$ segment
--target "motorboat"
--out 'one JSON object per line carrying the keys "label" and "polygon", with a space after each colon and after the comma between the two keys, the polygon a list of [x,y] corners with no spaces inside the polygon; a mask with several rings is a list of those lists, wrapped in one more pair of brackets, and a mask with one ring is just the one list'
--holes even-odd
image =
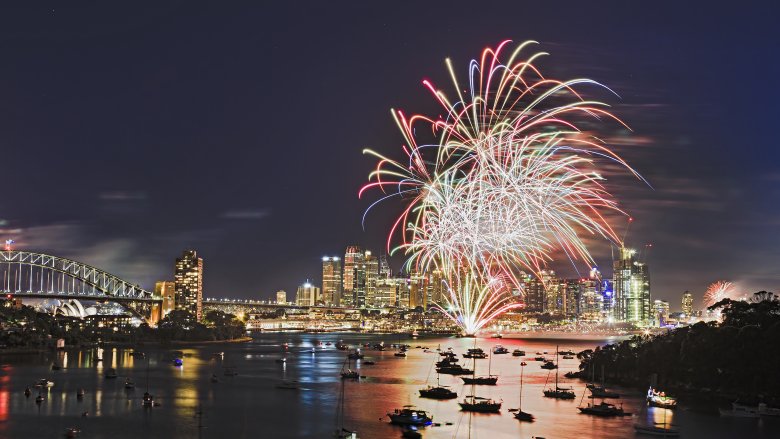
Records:
{"label": "motorboat", "polygon": [[31,391],[29,387],[26,387],[25,391],[24,392],[25,396],[28,397],[31,395]]}
{"label": "motorboat", "polygon": [[498,376],[494,375],[487,375],[489,376],[471,377],[461,377],[464,383],[464,384],[485,385],[497,385]]}
{"label": "motorboat", "polygon": [[373,361],[369,360],[365,360],[364,362],[363,360],[361,364],[364,365],[369,366],[377,364]]}
{"label": "motorboat", "polygon": [[559,351],[559,354],[565,356],[572,356],[576,353],[570,350],[565,350],[567,351]]}
{"label": "motorboat", "polygon": [[720,408],[719,411],[720,415],[724,417],[756,418],[760,418],[759,408],[742,404],[735,402],[732,405],[731,409],[724,409]]}
{"label": "motorboat", "polygon": [[493,349],[493,354],[508,354],[510,351],[504,347],[500,345],[496,345]]}
{"label": "motorboat", "polygon": [[557,369],[557,367],[555,363],[551,361],[545,361],[544,364],[541,365],[541,368],[544,369],[550,370]]}
{"label": "motorboat", "polygon": [[451,399],[457,398],[457,393],[451,390],[445,386],[429,386],[424,389],[420,389],[419,392],[421,397],[426,398],[442,400]]}
{"label": "motorboat", "polygon": [[348,349],[348,345],[344,344],[340,339],[335,345],[336,349],[341,350],[346,350]]}
{"label": "motorboat", "polygon": [[501,410],[502,402],[500,401],[496,401],[490,398],[479,397],[474,395],[470,395],[465,397],[463,401],[458,403],[463,411],[486,413],[497,413]]}
{"label": "motorboat", "polygon": [[175,358],[173,361],[173,365],[176,367],[184,366],[183,365],[183,359],[179,358]]}
{"label": "motorboat", "polygon": [[465,375],[472,374],[473,371],[462,367],[456,364],[445,366],[439,367],[435,370],[440,374],[459,375]]}
{"label": "motorboat", "polygon": [[512,356],[518,357],[521,356],[525,356],[526,354],[526,352],[522,350],[518,349],[514,349],[516,350],[512,351]]}
{"label": "motorboat", "polygon": [[407,355],[405,351],[399,351],[395,353],[394,352],[394,356],[399,357],[406,357]]}
{"label": "motorboat", "polygon": [[482,359],[487,358],[487,354],[480,348],[471,348],[462,356],[465,358],[478,359]]}
{"label": "motorboat", "polygon": [[107,379],[114,379],[118,377],[116,370],[117,369],[111,368],[110,368],[105,372],[104,377]]}
{"label": "motorboat", "polygon": [[69,427],[65,429],[65,437],[69,438],[73,438],[77,436],[81,433],[81,430],[75,427]]}
{"label": "motorboat", "polygon": [[400,409],[396,409],[391,413],[387,413],[391,423],[399,425],[410,425],[419,426],[430,425],[432,422],[432,417],[425,411],[415,409],[413,405],[408,405]]}
{"label": "motorboat", "polygon": [[589,404],[584,407],[578,407],[578,410],[582,413],[598,416],[605,417],[626,416],[630,416],[631,414],[624,411],[622,407],[618,407],[613,404],[607,403],[602,401],[600,404],[593,405]]}
{"label": "motorboat", "polygon": [[153,395],[148,392],[148,391],[144,393],[142,400],[142,405],[148,407],[155,406]]}
{"label": "motorboat", "polygon": [[545,362],[548,360],[543,356],[538,356],[533,359],[536,361],[540,361]]}
{"label": "motorboat", "polygon": [[125,389],[133,389],[135,388],[135,384],[130,377],[126,378],[124,385]]}
{"label": "motorboat", "polygon": [[42,403],[46,398],[44,394],[39,393],[39,394],[36,398],[35,402],[38,404]]}
{"label": "motorboat", "polygon": [[83,388],[79,388],[77,391],[76,395],[78,399],[82,399],[83,398],[85,394],[85,390]]}
{"label": "motorboat", "polygon": [[40,379],[35,385],[35,387],[44,388],[50,388],[54,386],[54,382],[46,379]]}
{"label": "motorboat", "polygon": [[348,358],[354,360],[359,359],[363,359],[364,357],[364,355],[358,350],[355,351],[348,354]]}
{"label": "motorboat", "polygon": [[493,334],[492,334],[491,338],[497,339],[501,339],[504,337],[499,333],[495,333]]}
{"label": "motorboat", "polygon": [[565,359],[569,360],[570,359],[574,359],[575,357],[571,355],[563,355],[562,358]]}
{"label": "motorboat", "polygon": [[650,387],[647,394],[647,402],[649,406],[654,407],[664,408],[671,409],[675,409],[677,405],[677,401],[675,398],[668,396],[662,391],[658,391],[652,387]]}

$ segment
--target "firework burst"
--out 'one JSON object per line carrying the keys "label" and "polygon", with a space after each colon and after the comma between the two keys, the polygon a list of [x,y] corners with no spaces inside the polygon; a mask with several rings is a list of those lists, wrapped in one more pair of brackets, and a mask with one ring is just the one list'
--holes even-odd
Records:
{"label": "firework burst", "polygon": [[[599,164],[612,161],[640,178],[631,167],[596,137],[577,127],[608,121],[625,126],[599,102],[586,100],[577,89],[589,86],[607,88],[587,78],[562,81],[545,78],[533,62],[545,53],[522,55],[534,42],[522,43],[506,56],[510,41],[505,41],[495,49],[487,48],[479,61],[471,61],[468,72],[468,89],[460,85],[449,59],[447,63],[457,97],[451,100],[427,80],[422,82],[442,108],[440,117],[417,115],[407,117],[401,110],[392,113],[405,140],[403,161],[394,160],[371,150],[364,151],[380,160],[359,195],[370,189],[380,189],[384,194],[376,203],[399,196],[406,204],[388,234],[388,251],[402,251],[408,256],[407,267],[422,271],[436,268],[444,273],[449,293],[441,306],[467,333],[474,333],[503,311],[519,306],[511,292],[523,290],[519,274],[527,272],[537,275],[559,251],[574,263],[590,267],[593,261],[583,237],[596,235],[616,243],[620,242],[607,218],[614,213],[624,214],[603,185]],[[391,249],[395,237],[400,244]]]}
{"label": "firework burst", "polygon": [[731,282],[723,281],[716,281],[710,285],[704,295],[704,301],[707,306],[711,306],[720,301],[727,298],[733,298],[736,293],[735,285]]}

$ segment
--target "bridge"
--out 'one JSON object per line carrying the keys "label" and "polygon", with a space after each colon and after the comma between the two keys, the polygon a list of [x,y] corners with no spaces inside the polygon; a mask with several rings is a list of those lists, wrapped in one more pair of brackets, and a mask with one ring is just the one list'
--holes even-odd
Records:
{"label": "bridge", "polygon": [[133,313],[149,322],[153,305],[160,301],[151,292],[98,268],[74,260],[35,252],[7,250],[0,252],[0,293],[11,294],[15,297],[70,300],[74,299],[78,300],[115,301],[121,303]]}
{"label": "bridge", "polygon": [[[20,298],[59,299],[63,301],[63,307],[83,314],[82,300],[118,302],[134,314],[149,323],[155,323],[154,310],[158,310],[161,303],[161,298],[133,283],[93,266],[66,258],[28,251],[6,250],[0,252],[0,293]],[[308,312],[308,307],[253,300],[211,299],[203,298],[204,310],[215,309],[236,314],[255,312],[274,312],[282,308],[288,314],[304,314]]]}

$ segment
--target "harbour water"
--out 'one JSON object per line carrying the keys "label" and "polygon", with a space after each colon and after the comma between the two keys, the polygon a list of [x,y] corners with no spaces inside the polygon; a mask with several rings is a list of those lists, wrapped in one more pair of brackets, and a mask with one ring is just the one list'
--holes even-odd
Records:
{"label": "harbour water", "polygon": [[[337,405],[342,384],[339,374],[346,355],[334,347],[339,339],[352,346],[378,342],[411,344],[407,357],[395,357],[392,348],[381,352],[363,348],[366,358],[377,362],[372,366],[362,365],[360,359],[353,364],[365,378],[345,383],[345,427],[358,432],[360,439],[401,437],[401,429],[389,424],[385,414],[406,404],[428,411],[439,426],[428,426],[422,433],[424,438],[579,438],[583,437],[616,438],[635,437],[633,423],[669,422],[681,430],[683,438],[780,438],[780,419],[749,419],[727,418],[686,410],[685,405],[673,411],[645,407],[642,391],[614,388],[624,397],[616,401],[635,416],[620,418],[598,418],[578,413],[577,405],[587,403],[584,382],[564,380],[563,385],[573,387],[578,397],[573,402],[543,398],[544,384],[555,377],[532,358],[543,351],[553,360],[556,346],[577,351],[606,343],[584,340],[429,338],[403,339],[390,335],[276,333],[255,335],[253,342],[180,348],[144,347],[145,359],[131,357],[132,349],[106,348],[99,363],[97,349],[75,350],[29,355],[8,355],[0,357],[0,438],[62,438],[66,427],[80,427],[80,438],[220,438],[329,438],[337,427]],[[451,348],[460,355],[475,344],[487,351],[497,344],[526,351],[527,356],[493,355],[491,372],[500,376],[497,386],[476,386],[476,395],[504,400],[501,414],[469,414],[461,412],[456,400],[440,401],[420,398],[417,389],[436,382],[434,362],[440,360],[435,350]],[[535,423],[519,423],[508,410],[518,406],[521,361],[525,360],[523,410],[536,416]],[[441,375],[441,384],[451,386],[461,398],[471,393],[471,386],[464,386],[459,376]],[[40,404],[34,402],[39,390],[32,385],[43,377],[54,381],[54,387],[42,393],[48,398]],[[147,409],[140,404],[148,383],[149,390],[160,405]],[[560,360],[560,374],[577,369],[579,360]],[[283,380],[299,380],[301,389],[281,389],[276,386]],[[487,374],[489,360],[476,360],[477,374]],[[103,378],[107,368],[116,368],[118,379]],[[124,389],[125,377],[131,377],[137,385],[134,390]],[[224,376],[224,367],[234,368],[238,376]],[[87,392],[82,400],[75,397],[79,387]],[[173,359],[181,355],[183,366],[174,366]],[[460,364],[470,368],[472,361],[461,357]],[[52,363],[62,364],[63,370],[51,371]],[[28,397],[23,393],[27,386],[34,392]],[[211,382],[212,373],[217,375],[219,382]]]}

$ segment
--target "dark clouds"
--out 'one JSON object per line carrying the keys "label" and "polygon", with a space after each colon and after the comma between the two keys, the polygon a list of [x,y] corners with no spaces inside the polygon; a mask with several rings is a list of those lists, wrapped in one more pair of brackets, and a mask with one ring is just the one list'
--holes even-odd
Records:
{"label": "dark clouds", "polygon": [[[185,248],[196,247],[206,260],[207,295],[268,297],[279,288],[290,290],[307,278],[318,279],[320,255],[340,253],[350,243],[381,249],[393,206],[370,214],[364,233],[359,225],[366,203],[355,196],[373,163],[359,152],[366,147],[393,155],[402,141],[389,115],[389,107],[424,113],[436,108],[419,82],[426,77],[443,87],[449,82],[443,60],[449,56],[461,73],[482,48],[506,38],[539,40],[549,55],[540,62],[545,71],[559,78],[590,77],[608,86],[621,97],[601,96],[634,131],[601,133],[653,186],[603,170],[609,186],[634,221],[627,242],[641,249],[648,242],[654,295],[677,302],[683,289],[701,293],[716,278],[742,282],[749,290],[780,285],[778,160],[774,128],[780,94],[774,86],[780,67],[774,3],[737,8],[705,4],[600,2],[597,6],[575,2],[531,5],[526,2],[486,2],[475,15],[473,3],[386,4],[375,2],[284,2],[228,5],[169,2],[149,8],[109,4],[0,10],[0,235],[16,237],[22,246],[83,260],[148,286],[156,279],[170,278],[174,258]],[[610,264],[610,248],[602,242],[594,250],[603,272]]]}

